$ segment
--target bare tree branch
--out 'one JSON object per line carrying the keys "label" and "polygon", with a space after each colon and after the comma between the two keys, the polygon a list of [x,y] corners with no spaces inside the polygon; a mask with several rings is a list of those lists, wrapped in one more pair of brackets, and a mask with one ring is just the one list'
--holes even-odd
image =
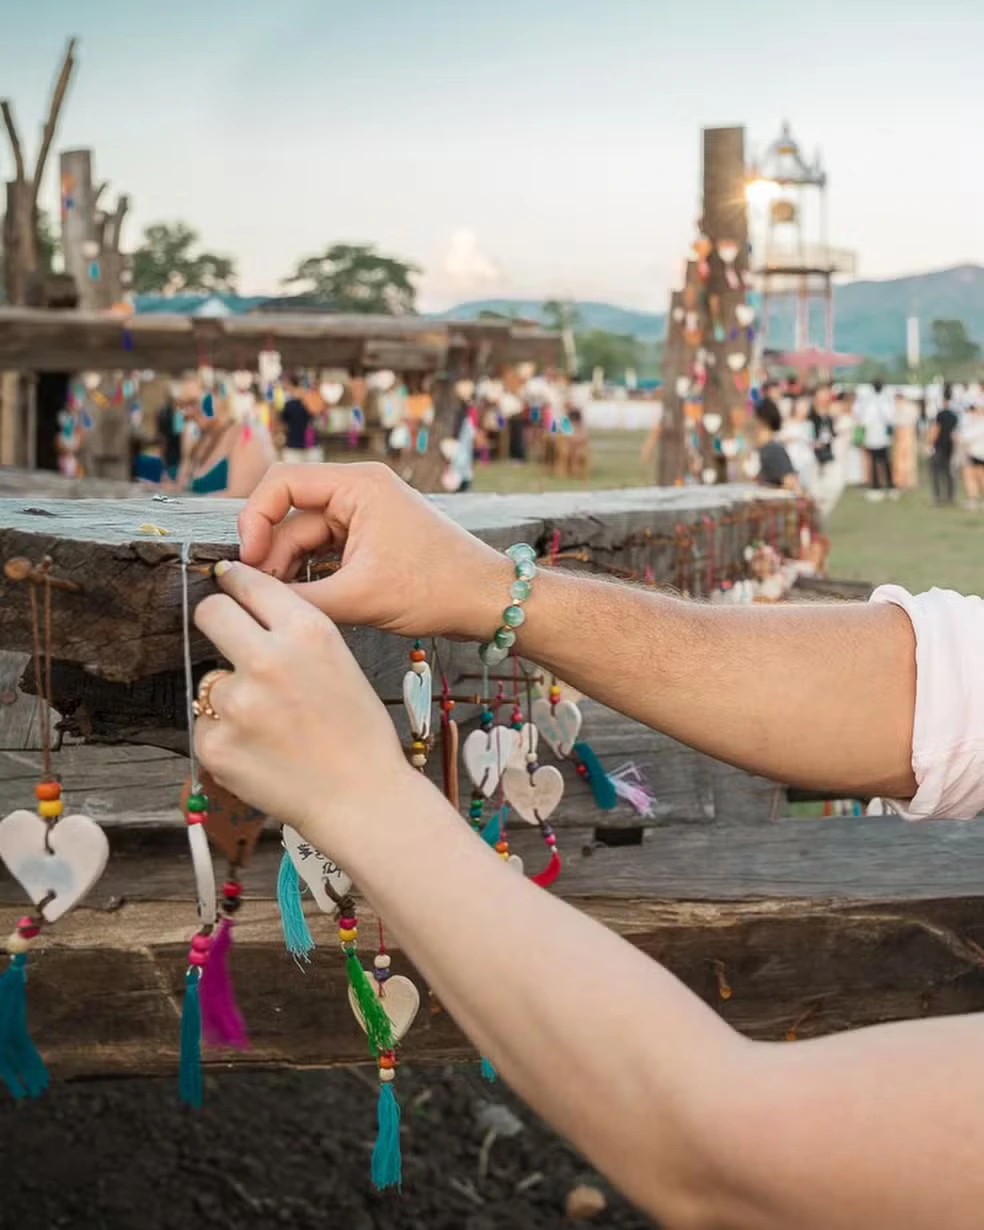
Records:
{"label": "bare tree branch", "polygon": [[23,182],[25,178],[25,170],[22,149],[10,101],[5,99],[0,102],[0,109],[9,139],[15,164],[15,176],[18,182]]}
{"label": "bare tree branch", "polygon": [[103,194],[109,187],[110,181],[105,180],[96,187],[92,200],[92,208],[96,209]]}
{"label": "bare tree branch", "polygon": [[54,137],[60,113],[75,64],[74,53],[78,39],[72,38],[69,42],[49,106],[48,115],[43,132],[42,141],[34,171],[33,184],[33,203],[36,208],[46,163]]}
{"label": "bare tree branch", "polygon": [[119,252],[122,226],[130,206],[130,198],[126,195],[121,195],[118,199],[116,210],[112,218],[112,224],[109,235],[110,251]]}

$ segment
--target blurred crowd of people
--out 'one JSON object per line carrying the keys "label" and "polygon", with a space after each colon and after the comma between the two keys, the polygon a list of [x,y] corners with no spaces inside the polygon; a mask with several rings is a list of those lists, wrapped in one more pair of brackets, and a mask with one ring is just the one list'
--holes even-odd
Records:
{"label": "blurred crowd of people", "polygon": [[984,499],[984,390],[979,386],[932,385],[923,389],[886,387],[879,381],[850,391],[823,382],[809,388],[796,381],[767,380],[754,397],[757,462],[752,464],[759,483],[781,487],[812,496],[823,514],[830,511],[846,486],[865,485],[870,501],[896,500],[920,484],[920,455],[929,459],[934,503],[942,505],[954,503],[958,473],[963,480],[967,508],[980,508]]}

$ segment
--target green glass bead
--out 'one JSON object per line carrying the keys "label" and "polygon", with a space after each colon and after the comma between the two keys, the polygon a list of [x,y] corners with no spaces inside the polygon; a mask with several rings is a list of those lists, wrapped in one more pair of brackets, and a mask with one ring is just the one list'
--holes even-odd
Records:
{"label": "green glass bead", "polygon": [[509,558],[515,562],[522,560],[534,561],[536,557],[536,551],[530,544],[524,543],[519,543],[510,547],[505,553]]}
{"label": "green glass bead", "polygon": [[516,575],[519,580],[528,582],[535,576],[537,571],[535,563],[531,560],[524,559],[517,562],[515,569]]}
{"label": "green glass bead", "polygon": [[494,639],[497,646],[503,649],[509,649],[516,643],[516,634],[511,628],[503,627],[496,631]]}
{"label": "green glass bead", "polygon": [[[484,665],[489,666],[493,666],[501,664],[508,656],[508,650],[500,647],[493,642],[489,642],[480,646],[479,653],[480,658]],[[518,611],[522,614],[521,609],[517,607],[509,609]]]}
{"label": "green glass bead", "polygon": [[516,628],[522,625],[525,621],[525,613],[519,605],[511,605],[503,611],[503,620],[505,625],[510,628]]}
{"label": "green glass bead", "polygon": [[190,813],[197,814],[203,813],[207,811],[209,806],[207,797],[202,792],[189,795],[186,804],[186,811]]}
{"label": "green glass bead", "polygon": [[529,598],[531,591],[531,586],[528,580],[515,580],[510,587],[510,595],[515,601],[520,602]]}

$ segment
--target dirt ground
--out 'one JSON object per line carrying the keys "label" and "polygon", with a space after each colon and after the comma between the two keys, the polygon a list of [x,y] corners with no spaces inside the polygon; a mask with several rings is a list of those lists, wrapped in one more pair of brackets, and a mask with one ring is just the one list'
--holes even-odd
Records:
{"label": "dirt ground", "polygon": [[304,1230],[515,1230],[574,1226],[564,1216],[565,1195],[579,1182],[603,1189],[608,1207],[583,1226],[611,1230],[644,1230],[652,1224],[618,1198],[578,1155],[546,1129],[500,1083],[486,1084],[475,1066],[400,1068],[404,1186],[402,1194],[372,1192],[367,1175],[375,1125],[375,1078],[369,1069],[316,1072],[231,1073],[207,1078],[205,1109],[199,1114],[179,1108],[173,1081],[141,1080],[54,1085],[41,1100],[19,1107],[0,1099],[0,1228],[15,1230],[248,1230],[284,1226]]}

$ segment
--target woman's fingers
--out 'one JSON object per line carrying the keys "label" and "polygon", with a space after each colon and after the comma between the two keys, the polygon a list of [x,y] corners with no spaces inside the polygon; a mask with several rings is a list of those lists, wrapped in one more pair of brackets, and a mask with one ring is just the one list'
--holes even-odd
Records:
{"label": "woman's fingers", "polygon": [[271,630],[287,627],[302,620],[308,622],[319,617],[312,611],[311,605],[294,592],[294,588],[265,573],[241,564],[222,561],[215,567],[215,574],[223,590],[253,618],[255,624]]}
{"label": "woman's fingers", "polygon": [[251,659],[263,649],[267,634],[257,620],[233,598],[223,594],[208,596],[197,605],[194,616],[196,626],[216,647],[221,655],[234,664]]}
{"label": "woman's fingers", "polygon": [[333,537],[326,523],[323,513],[318,511],[294,511],[290,512],[281,523],[273,527],[270,544],[265,556],[253,566],[282,580],[291,580],[297,573],[297,565],[300,559],[331,541]]}
{"label": "woman's fingers", "polygon": [[242,560],[255,566],[264,565],[274,545],[274,528],[284,521],[292,509],[321,511],[323,525],[329,528],[336,546],[342,546],[348,519],[331,518],[329,510],[333,497],[351,475],[346,476],[345,471],[365,470],[365,466],[331,465],[280,465],[270,468],[249,499],[239,518]]}

